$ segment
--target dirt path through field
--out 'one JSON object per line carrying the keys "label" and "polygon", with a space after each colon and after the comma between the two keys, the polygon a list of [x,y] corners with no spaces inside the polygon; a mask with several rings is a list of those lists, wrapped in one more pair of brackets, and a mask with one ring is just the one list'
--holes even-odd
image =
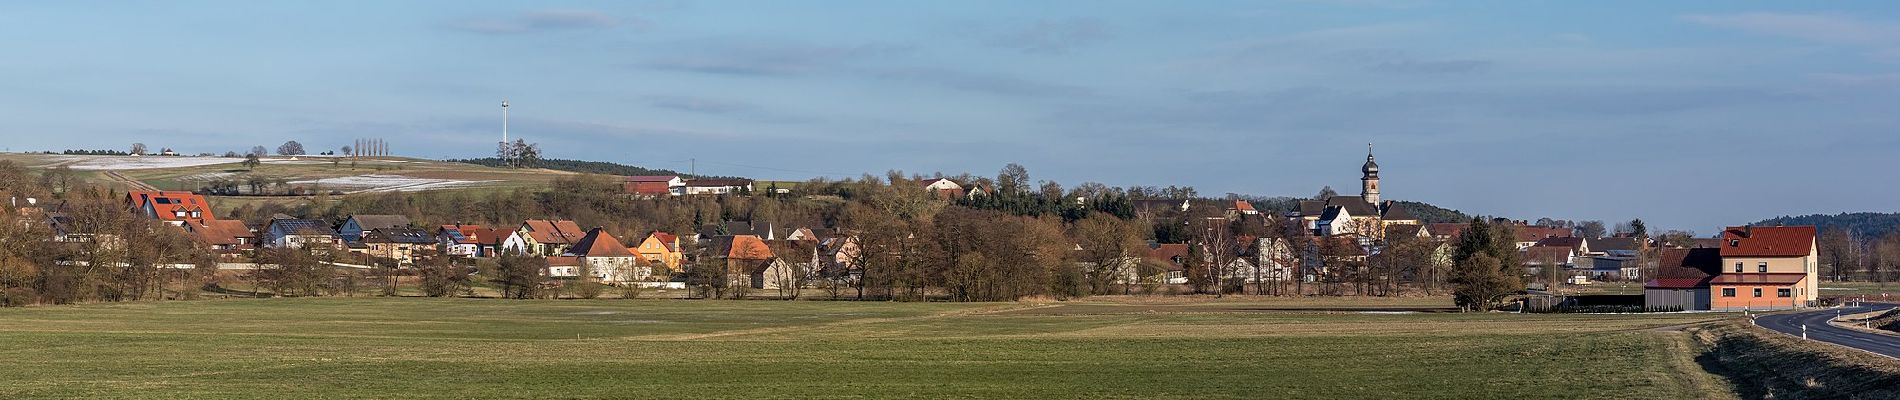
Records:
{"label": "dirt path through field", "polygon": [[132,190],[136,190],[155,191],[159,189],[154,186],[147,184],[143,182],[131,179],[123,175],[116,171],[106,170],[103,174],[113,181],[126,185]]}

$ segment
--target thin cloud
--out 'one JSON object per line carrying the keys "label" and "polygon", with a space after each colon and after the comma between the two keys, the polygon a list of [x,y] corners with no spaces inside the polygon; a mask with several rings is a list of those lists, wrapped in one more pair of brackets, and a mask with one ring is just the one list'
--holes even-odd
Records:
{"label": "thin cloud", "polygon": [[695,96],[651,96],[645,99],[647,105],[654,108],[700,114],[713,115],[751,121],[780,123],[809,122],[808,118],[799,117],[773,111],[757,104],[736,100],[719,99]]}
{"label": "thin cloud", "polygon": [[988,38],[985,43],[996,47],[1012,49],[1027,53],[1038,54],[1056,54],[1065,53],[1077,47],[1106,40],[1113,37],[1109,28],[1101,22],[1091,19],[1078,18],[1062,20],[1044,20],[1027,27]]}
{"label": "thin cloud", "polygon": [[653,69],[711,74],[755,76],[792,76],[834,71],[848,67],[849,62],[874,56],[906,51],[906,47],[880,45],[836,46],[822,46],[791,43],[770,43],[763,41],[723,41],[711,43],[697,43],[681,46],[691,51],[680,51],[677,55],[640,62],[637,66]]}
{"label": "thin cloud", "polygon": [[635,19],[626,20],[596,11],[564,9],[527,11],[519,15],[505,18],[473,18],[450,22],[447,26],[451,29],[474,33],[503,35],[504,34],[526,34],[557,31],[601,29],[608,29],[630,24],[637,26],[644,25],[643,21]]}
{"label": "thin cloud", "polygon": [[1092,93],[1088,88],[1061,84],[1039,82],[1008,76],[963,71],[929,67],[911,67],[909,68],[896,68],[871,71],[869,75],[876,78],[923,83],[951,89],[996,94],[1026,96],[1085,96]]}
{"label": "thin cloud", "polygon": [[1758,34],[1789,37],[1825,43],[1885,43],[1900,35],[1900,25],[1889,23],[1868,21],[1848,16],[1827,14],[1748,13],[1715,15],[1691,15],[1682,17],[1688,21],[1710,26],[1739,30]]}
{"label": "thin cloud", "polygon": [[1493,63],[1485,60],[1436,60],[1432,61],[1420,60],[1396,60],[1373,64],[1367,67],[1368,71],[1390,73],[1413,74],[1468,74],[1480,72],[1490,67]]}
{"label": "thin cloud", "polygon": [[1475,59],[1426,59],[1413,55],[1409,52],[1395,49],[1371,48],[1341,51],[1325,58],[1339,62],[1358,65],[1367,71],[1380,73],[1422,75],[1448,75],[1471,74],[1483,72],[1495,63],[1491,61]]}

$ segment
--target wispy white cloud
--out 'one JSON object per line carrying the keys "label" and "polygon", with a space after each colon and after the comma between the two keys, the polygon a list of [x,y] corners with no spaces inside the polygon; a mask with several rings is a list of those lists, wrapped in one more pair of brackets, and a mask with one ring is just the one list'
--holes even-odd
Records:
{"label": "wispy white cloud", "polygon": [[1712,26],[1740,30],[1758,34],[1789,37],[1827,43],[1887,43],[1900,36],[1900,24],[1864,20],[1851,16],[1828,14],[1750,13],[1707,15],[1691,15],[1683,17],[1686,21]]}
{"label": "wispy white cloud", "polygon": [[1016,30],[991,36],[983,42],[992,46],[1017,50],[1027,53],[1042,54],[1058,54],[1067,52],[1074,48],[1106,40],[1112,38],[1111,28],[1098,20],[1083,18],[1056,20],[1043,20]]}
{"label": "wispy white cloud", "polygon": [[624,19],[596,11],[572,9],[549,9],[530,11],[504,18],[469,18],[449,22],[446,26],[451,29],[482,34],[522,34],[569,30],[604,29],[618,27],[623,25],[641,27],[645,25],[645,20],[629,18]]}
{"label": "wispy white cloud", "polygon": [[1847,46],[1866,49],[1865,55],[1871,59],[1884,62],[1900,62],[1900,43],[1894,39],[1900,38],[1900,22],[1871,20],[1852,16],[1832,14],[1743,13],[1741,14],[1695,15],[1683,16],[1684,20],[1709,26],[1737,30],[1762,35],[1792,38],[1826,45]]}
{"label": "wispy white cloud", "polygon": [[684,51],[640,62],[637,66],[654,69],[713,74],[761,76],[792,76],[834,71],[848,67],[851,62],[870,57],[907,51],[909,47],[877,44],[855,45],[816,45],[784,41],[758,39],[754,40],[719,40],[697,41],[681,44]]}

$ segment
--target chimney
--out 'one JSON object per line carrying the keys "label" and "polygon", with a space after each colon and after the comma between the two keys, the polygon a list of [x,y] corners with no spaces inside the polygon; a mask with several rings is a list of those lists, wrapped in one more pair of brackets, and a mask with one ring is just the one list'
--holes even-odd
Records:
{"label": "chimney", "polygon": [[1745,225],[1744,228],[1743,237],[1746,238],[1752,237],[1752,224],[1750,225]]}

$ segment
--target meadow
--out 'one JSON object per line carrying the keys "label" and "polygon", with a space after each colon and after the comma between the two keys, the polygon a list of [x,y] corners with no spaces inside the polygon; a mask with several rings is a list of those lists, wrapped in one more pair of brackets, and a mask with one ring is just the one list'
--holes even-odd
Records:
{"label": "meadow", "polygon": [[[1719,314],[1613,315],[1555,315],[1361,312],[1304,300],[1229,299],[1205,301],[1111,299],[1044,303],[905,303],[804,301],[543,300],[389,298],[278,298],[98,304],[0,309],[0,398],[869,398],[1691,398],[1727,396],[1725,383],[1697,368],[1686,335],[1669,328],[1725,317]],[[1431,300],[1398,300],[1388,305],[1430,307]]]}

